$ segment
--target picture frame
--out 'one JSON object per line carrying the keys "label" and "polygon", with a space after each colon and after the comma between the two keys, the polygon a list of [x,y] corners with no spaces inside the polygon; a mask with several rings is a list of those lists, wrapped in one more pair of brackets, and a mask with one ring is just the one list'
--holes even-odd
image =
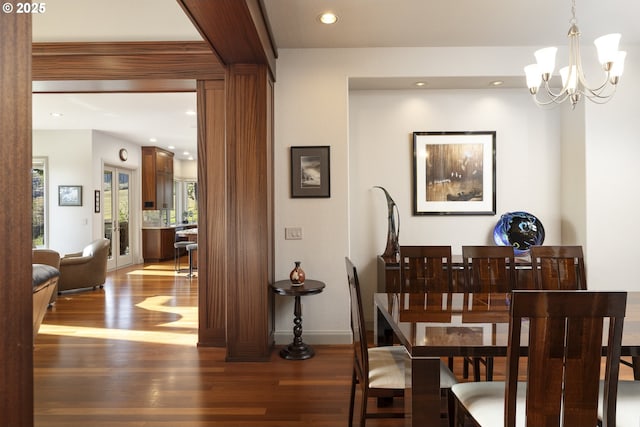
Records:
{"label": "picture frame", "polygon": [[59,206],[82,206],[82,185],[59,185],[58,188],[58,196],[59,194],[58,202]]}
{"label": "picture frame", "polygon": [[291,171],[291,198],[330,198],[330,146],[292,146],[290,149]]}
{"label": "picture frame", "polygon": [[413,132],[413,215],[496,215],[496,131],[454,131],[452,132]]}
{"label": "picture frame", "polygon": [[101,196],[101,191],[99,190],[94,190],[94,213],[100,213],[101,205],[101,200],[100,202]]}

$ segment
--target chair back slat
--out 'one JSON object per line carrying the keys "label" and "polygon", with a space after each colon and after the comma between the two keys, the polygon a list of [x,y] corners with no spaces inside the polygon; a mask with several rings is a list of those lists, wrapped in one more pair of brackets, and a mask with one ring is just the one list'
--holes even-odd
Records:
{"label": "chair back slat", "polygon": [[465,292],[509,292],[516,288],[515,261],[514,251],[512,246],[462,246],[462,252],[465,280]]}
{"label": "chair back slat", "polygon": [[451,246],[400,246],[400,260],[401,292],[432,292],[447,293],[452,291]]}
{"label": "chair back slat", "polygon": [[345,258],[350,298],[351,324],[353,339],[355,371],[361,386],[365,389],[369,389],[369,374],[368,347],[362,302],[360,287],[357,271],[355,267],[349,258]]}
{"label": "chair back slat", "polygon": [[505,426],[514,427],[519,358],[522,353],[520,338],[523,323],[528,321],[528,354],[526,374],[527,385],[526,406],[526,427],[563,426],[567,427],[596,425],[598,421],[597,413],[601,366],[603,334],[605,321],[608,326],[607,350],[605,360],[605,419],[615,421],[615,393],[617,386],[623,320],[626,309],[626,292],[550,291],[516,291],[512,293],[507,364],[507,378],[505,416]]}
{"label": "chair back slat", "polygon": [[581,246],[532,246],[530,250],[534,284],[535,289],[542,289],[551,290],[555,289],[576,290],[587,290],[585,271],[583,252]]}

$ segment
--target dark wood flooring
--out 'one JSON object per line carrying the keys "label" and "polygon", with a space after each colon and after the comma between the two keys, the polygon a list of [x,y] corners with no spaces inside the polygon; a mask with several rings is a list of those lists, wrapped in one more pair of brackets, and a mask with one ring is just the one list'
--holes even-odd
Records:
{"label": "dark wood flooring", "polygon": [[[111,273],[103,289],[62,294],[48,312],[36,340],[34,353],[35,427],[214,427],[300,427],[304,426],[339,427],[347,426],[352,349],[349,345],[316,346],[316,357],[305,361],[288,361],[280,358],[276,349],[267,363],[226,363],[224,348],[197,348],[197,278],[188,279],[185,272],[175,274],[172,261],[157,265],[138,265]],[[368,427],[393,427],[404,425],[402,420],[372,420],[367,421]],[[503,376],[503,368],[497,359],[495,377]],[[455,372],[461,374],[461,366],[456,363]]]}

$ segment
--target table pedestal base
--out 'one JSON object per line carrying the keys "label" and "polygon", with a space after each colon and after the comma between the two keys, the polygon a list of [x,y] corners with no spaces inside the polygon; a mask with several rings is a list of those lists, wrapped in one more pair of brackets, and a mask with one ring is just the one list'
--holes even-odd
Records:
{"label": "table pedestal base", "polygon": [[300,295],[295,295],[294,312],[294,329],[293,327],[294,337],[293,342],[280,351],[280,356],[289,360],[301,360],[308,359],[314,356],[315,353],[312,347],[304,343],[302,339],[302,328],[301,305]]}
{"label": "table pedestal base", "polygon": [[308,345],[303,343],[299,344],[292,343],[280,350],[280,356],[285,359],[292,360],[303,360],[308,359],[314,356],[315,352],[312,347]]}

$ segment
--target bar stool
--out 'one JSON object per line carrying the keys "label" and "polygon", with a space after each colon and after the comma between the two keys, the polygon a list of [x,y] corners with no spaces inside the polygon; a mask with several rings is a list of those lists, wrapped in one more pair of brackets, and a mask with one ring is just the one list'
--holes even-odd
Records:
{"label": "bar stool", "polygon": [[193,254],[198,248],[198,244],[196,243],[191,243],[186,246],[186,249],[189,255],[189,272],[188,277],[192,277],[194,276],[193,271]]}
{"label": "bar stool", "polygon": [[179,272],[181,271],[180,264],[180,255],[181,249],[187,249],[188,245],[192,243],[191,242],[186,240],[182,241],[175,241],[174,244],[174,265],[175,271]]}

